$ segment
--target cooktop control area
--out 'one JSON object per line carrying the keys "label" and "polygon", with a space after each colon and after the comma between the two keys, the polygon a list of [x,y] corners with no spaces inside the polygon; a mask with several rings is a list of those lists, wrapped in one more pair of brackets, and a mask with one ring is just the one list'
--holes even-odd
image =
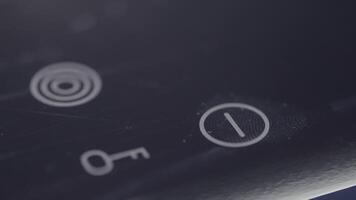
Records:
{"label": "cooktop control area", "polygon": [[117,199],[306,199],[356,185],[355,152],[356,89],[354,9],[351,2],[301,1],[196,1],[126,0],[88,1],[30,0],[4,1],[0,3],[0,200]]}

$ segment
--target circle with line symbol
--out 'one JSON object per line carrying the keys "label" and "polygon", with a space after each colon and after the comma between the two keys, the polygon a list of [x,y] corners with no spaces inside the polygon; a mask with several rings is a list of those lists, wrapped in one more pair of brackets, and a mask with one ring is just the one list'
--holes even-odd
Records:
{"label": "circle with line symbol", "polygon": [[218,105],[215,106],[206,111],[202,116],[199,123],[199,127],[202,134],[206,139],[213,143],[223,147],[236,148],[240,148],[250,146],[258,143],[264,139],[268,135],[270,128],[270,121],[266,114],[259,109],[251,105],[240,103],[231,102]]}
{"label": "circle with line symbol", "polygon": [[72,107],[82,105],[91,101],[99,94],[102,88],[102,81],[99,74],[88,66],[80,63],[72,62],[59,62],[46,66],[35,74],[31,80],[30,89],[32,96],[40,102],[50,106],[59,107]]}

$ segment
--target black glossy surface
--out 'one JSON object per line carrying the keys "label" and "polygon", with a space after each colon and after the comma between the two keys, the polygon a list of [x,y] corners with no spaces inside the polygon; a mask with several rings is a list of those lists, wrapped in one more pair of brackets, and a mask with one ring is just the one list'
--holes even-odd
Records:
{"label": "black glossy surface", "polygon": [[[304,178],[316,173],[314,181],[318,179],[317,167],[329,165],[338,168],[329,158],[349,148],[350,154],[339,159],[352,157],[355,141],[355,110],[347,108],[338,114],[328,107],[331,103],[356,96],[356,89],[354,7],[352,1],[264,1],[260,0],[226,1],[162,1],[158,0],[108,1],[86,1],[28,0],[8,1],[0,1],[0,199],[109,199],[156,195],[153,199],[166,197],[163,189],[170,191],[188,183],[196,185],[192,190],[182,189],[180,195],[206,199],[205,193],[212,199],[226,195],[232,199],[242,197],[257,199],[255,187],[263,189],[265,183],[278,183],[283,176],[271,177],[263,173],[279,173]],[[58,108],[44,105],[34,99],[28,90],[31,77],[40,69],[49,64],[63,61],[73,61],[83,63],[95,69],[103,79],[103,90],[97,98],[85,105],[69,108]],[[253,105],[264,111],[271,121],[271,131],[262,142],[250,147],[234,149],[220,147],[209,142],[200,133],[198,124],[200,116],[211,107],[224,102],[241,102]],[[142,146],[146,147],[153,157],[148,160],[122,160],[111,174],[103,177],[91,177],[83,170],[79,159],[82,153],[91,149],[101,149],[112,154]],[[224,188],[236,189],[230,185],[241,185],[240,194]],[[247,176],[261,170],[257,179]],[[345,164],[351,170],[355,163],[351,160]],[[202,188],[210,184],[211,194]],[[328,170],[321,170],[322,176],[327,176]],[[295,167],[309,162],[309,167]],[[274,189],[266,188],[267,193]]]}

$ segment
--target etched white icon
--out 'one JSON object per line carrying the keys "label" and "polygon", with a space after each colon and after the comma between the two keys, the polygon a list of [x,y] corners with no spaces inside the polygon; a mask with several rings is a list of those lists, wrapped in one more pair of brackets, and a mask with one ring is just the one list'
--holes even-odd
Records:
{"label": "etched white icon", "polygon": [[34,98],[47,105],[57,107],[70,107],[82,105],[94,99],[100,92],[102,88],[102,79],[98,73],[86,65],[74,62],[61,62],[57,63],[51,64],[38,71],[33,77],[30,84],[30,91]]}
{"label": "etched white icon", "polygon": [[[270,128],[270,122],[266,114],[257,108],[253,106],[241,103],[224,103],[211,108],[203,114],[200,120],[199,125],[200,130],[204,137],[213,143],[223,147],[238,148],[242,147],[246,147],[257,143],[264,139],[268,135]],[[262,132],[256,133],[252,135],[243,131],[241,127],[239,126],[239,122],[234,119],[229,111],[233,110],[231,111],[237,110],[242,111],[249,111],[253,113],[258,117],[262,119],[264,127],[261,127]],[[224,140],[213,135],[211,130],[207,130],[206,126],[206,122],[210,117],[214,117],[215,121],[212,120],[214,124],[220,124],[219,120],[223,119],[227,121],[231,126],[234,130],[236,135],[241,139],[233,141]],[[219,111],[224,113],[220,113],[225,117],[223,118],[212,116]],[[220,126],[216,126],[215,128],[220,131],[228,131],[226,130],[221,130],[224,129]],[[252,119],[244,119],[248,121],[256,120],[251,118]]]}
{"label": "etched white icon", "polygon": [[[116,161],[121,160],[126,158],[130,158],[134,160],[137,160],[141,158],[146,159],[150,159],[151,157],[150,153],[143,147],[142,147],[130,150],[109,155],[109,154],[101,150],[90,150],[86,152],[81,156],[80,160],[83,167],[87,173],[93,176],[102,176],[106,175],[110,173],[114,170],[114,161]],[[103,161],[103,165],[101,166],[96,166],[89,160],[94,158],[96,157],[99,158]]]}

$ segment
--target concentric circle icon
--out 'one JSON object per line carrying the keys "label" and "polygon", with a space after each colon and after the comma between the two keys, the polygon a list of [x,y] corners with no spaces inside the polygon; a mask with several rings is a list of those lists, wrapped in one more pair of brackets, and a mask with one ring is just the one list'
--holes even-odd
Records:
{"label": "concentric circle icon", "polygon": [[34,98],[47,105],[57,107],[72,107],[82,105],[94,99],[100,92],[102,88],[102,81],[100,75],[95,71],[86,65],[74,62],[59,62],[47,66],[36,73],[31,80],[30,90]]}

